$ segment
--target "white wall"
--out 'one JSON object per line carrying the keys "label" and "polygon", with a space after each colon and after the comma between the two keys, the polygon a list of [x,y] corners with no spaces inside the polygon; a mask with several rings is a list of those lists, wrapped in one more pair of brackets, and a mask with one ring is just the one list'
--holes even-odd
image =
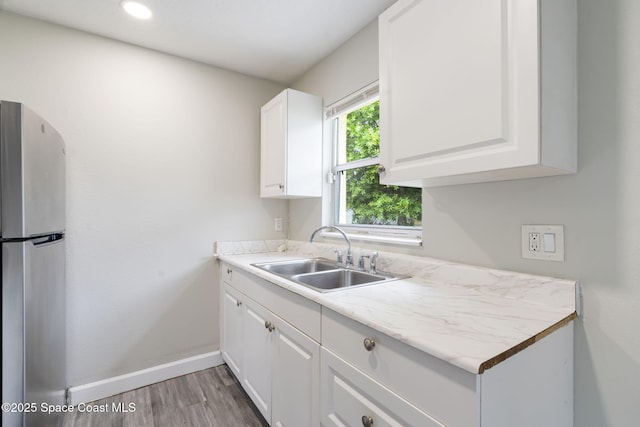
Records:
{"label": "white wall", "polygon": [[[378,79],[378,56],[377,39],[378,35],[377,20],[367,26],[329,56],[315,66],[293,84],[295,89],[321,96],[325,106],[330,105],[350,94]],[[320,198],[290,200],[289,205],[289,237],[296,240],[307,240],[315,228],[321,225],[326,225],[329,215],[326,205],[324,215],[322,202]],[[330,170],[331,153],[330,148],[330,130],[325,126],[324,135],[325,143],[323,161],[324,177]],[[325,184],[323,190],[323,198],[330,197],[330,186]]]}
{"label": "white wall", "polygon": [[68,358],[71,385],[78,385],[218,349],[218,309],[217,268],[212,258],[212,245],[215,240],[268,238],[281,238],[285,235],[273,232],[272,217],[287,217],[286,201],[266,201],[259,198],[259,108],[282,88],[278,85],[133,46],[2,12],[0,16],[0,98],[23,102],[45,117],[65,137],[67,158],[68,304]]}
{"label": "white wall", "polygon": [[[640,50],[640,3],[636,0],[578,0],[578,17],[579,173],[572,176],[425,189],[423,195],[424,255],[468,263],[581,280],[584,288],[584,314],[576,323],[575,352],[575,425],[582,427],[625,427],[638,424],[640,417],[640,183]],[[356,89],[354,74],[361,77],[363,84],[369,83],[372,69],[369,63],[340,68],[338,60],[352,53],[360,56],[364,45],[377,46],[374,31],[365,31],[309,72],[294,86],[334,100]],[[565,225],[566,261],[561,263],[525,260],[520,257],[520,225],[547,223]],[[321,223],[317,201],[300,201],[290,206],[291,237],[300,240],[308,239],[308,230]]]}

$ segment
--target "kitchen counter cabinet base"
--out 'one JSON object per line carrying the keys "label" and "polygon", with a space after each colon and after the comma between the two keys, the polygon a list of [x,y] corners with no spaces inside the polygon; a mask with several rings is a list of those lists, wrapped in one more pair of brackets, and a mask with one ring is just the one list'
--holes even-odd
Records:
{"label": "kitchen counter cabinet base", "polygon": [[291,292],[265,280],[259,278],[243,271],[236,269],[233,272],[233,286],[241,292],[249,296],[274,313],[285,319],[294,326],[313,339],[319,342],[321,337],[321,309],[319,304],[301,296]]}
{"label": "kitchen counter cabinet base", "polygon": [[[566,324],[523,350],[480,374],[473,374],[413,348],[381,333],[332,311],[323,309],[322,328],[322,347],[330,350],[346,363],[352,365],[361,375],[379,383],[444,425],[451,427],[477,426],[482,427],[532,427],[547,426],[568,427],[573,425],[573,323]],[[365,338],[373,339],[376,344],[370,352],[362,345]]]}
{"label": "kitchen counter cabinet base", "polygon": [[[230,257],[232,268],[222,263],[221,278],[224,287],[234,285],[225,303],[231,313],[234,301],[253,298],[248,307],[256,306],[255,336],[265,332],[265,322],[272,322],[275,328],[269,339],[271,351],[252,346],[252,353],[270,352],[271,361],[258,368],[260,357],[240,359],[238,364],[245,373],[267,369],[271,386],[271,420],[278,425],[294,422],[303,425],[351,425],[357,418],[354,411],[369,408],[377,415],[378,425],[441,425],[451,427],[573,426],[573,314],[567,306],[567,315],[551,323],[543,316],[529,320],[546,326],[539,333],[517,340],[511,336],[521,331],[496,328],[495,342],[508,342],[500,352],[482,359],[470,371],[456,363],[456,354],[446,349],[435,356],[412,345],[404,336],[410,324],[400,322],[397,329],[375,329],[386,319],[384,310],[368,311],[366,320],[328,307],[335,305],[337,310],[355,302],[351,299],[337,300],[321,295],[317,299],[297,292],[293,285],[253,273],[250,263],[260,261],[255,255],[238,262]],[[302,410],[278,415],[279,400],[282,410],[290,409],[289,400]],[[371,338],[377,343],[369,352],[365,347],[363,338]],[[474,351],[473,335],[469,335],[468,350]],[[255,374],[251,388],[261,389]],[[530,291],[530,277],[526,277],[524,291]],[[295,396],[281,396],[298,386]],[[492,337],[485,330],[479,339],[486,340]],[[222,353],[226,360],[225,338],[223,333]],[[403,288],[408,292],[417,291],[414,285]],[[268,401],[261,392],[257,403]],[[306,413],[313,421],[299,421]],[[464,359],[468,353],[461,349],[459,357]],[[550,287],[546,278],[540,286]],[[243,341],[250,335],[245,327]],[[414,416],[422,421],[413,424]],[[302,329],[317,335],[316,339]],[[344,416],[353,420],[347,423]]]}
{"label": "kitchen counter cabinet base", "polygon": [[511,426],[516,425],[520,427],[573,427],[574,345],[574,323],[570,322],[524,350],[509,358],[478,376],[478,386],[481,404],[480,409],[481,426]]}
{"label": "kitchen counter cabinet base", "polygon": [[221,352],[224,359],[262,415],[272,426],[319,426],[320,343],[301,331],[305,329],[320,337],[320,308],[318,304],[283,289],[268,282],[223,264],[221,268],[222,330]]}
{"label": "kitchen counter cabinet base", "polygon": [[223,358],[235,376],[240,379],[243,373],[242,358],[244,337],[244,316],[242,304],[243,297],[228,284],[222,283],[222,316],[223,320],[221,336],[222,345],[221,346]]}
{"label": "kitchen counter cabinet base", "polygon": [[272,378],[272,357],[273,335],[265,328],[265,324],[270,318],[270,312],[249,298],[246,298],[244,304],[244,346],[243,350],[244,360],[244,368],[240,383],[265,419],[271,420],[272,406],[272,392],[271,388]]}
{"label": "kitchen counter cabinet base", "polygon": [[396,426],[445,427],[379,383],[360,373],[353,367],[328,350],[323,348],[321,352],[322,368],[321,367],[323,425],[327,427],[358,427],[363,425],[362,417],[371,417],[372,425],[377,427]]}
{"label": "kitchen counter cabinet base", "polygon": [[[453,425],[468,426],[473,425],[476,415],[475,407],[476,397],[476,381],[474,375],[443,361],[400,342],[386,335],[328,309],[323,309],[322,326],[322,346],[329,349],[364,374],[388,388],[438,420],[446,421]],[[362,343],[366,337],[375,340],[375,346],[372,351],[367,351]]]}
{"label": "kitchen counter cabinet base", "polygon": [[272,414],[272,425],[278,427],[314,425],[319,425],[320,405],[320,344],[299,331],[280,318],[275,317],[272,321],[275,327],[274,343],[275,347],[273,365],[272,391],[273,395]]}

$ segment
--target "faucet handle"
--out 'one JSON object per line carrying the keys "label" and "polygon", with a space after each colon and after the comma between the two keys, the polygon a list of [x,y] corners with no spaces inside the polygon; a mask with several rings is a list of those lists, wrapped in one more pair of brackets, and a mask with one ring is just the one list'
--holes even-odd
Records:
{"label": "faucet handle", "polygon": [[366,258],[370,259],[371,257],[371,255],[362,255],[359,257],[358,266],[359,270],[365,270],[364,263],[364,259]]}
{"label": "faucet handle", "polygon": [[337,254],[337,258],[336,259],[337,263],[341,264],[343,260],[343,258],[342,251],[337,249],[333,249],[333,252]]}
{"label": "faucet handle", "polygon": [[376,265],[378,254],[379,256],[378,252],[373,252],[370,259],[370,273],[376,274]]}
{"label": "faucet handle", "polygon": [[379,255],[378,252],[373,252],[372,254],[368,255],[362,255],[360,258],[359,262],[359,266],[361,270],[364,270],[364,258],[368,258],[369,260],[369,273],[374,274],[376,274],[376,263],[378,255]]}

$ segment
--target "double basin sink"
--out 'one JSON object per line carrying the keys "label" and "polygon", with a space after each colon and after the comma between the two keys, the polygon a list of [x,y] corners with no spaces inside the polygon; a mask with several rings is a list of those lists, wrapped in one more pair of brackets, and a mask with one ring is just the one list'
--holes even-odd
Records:
{"label": "double basin sink", "polygon": [[361,286],[385,282],[401,278],[402,277],[380,272],[373,273],[346,268],[342,265],[324,258],[312,258],[287,261],[269,262],[252,264],[253,266],[293,281],[297,283],[318,291],[323,292],[351,288],[355,286]]}

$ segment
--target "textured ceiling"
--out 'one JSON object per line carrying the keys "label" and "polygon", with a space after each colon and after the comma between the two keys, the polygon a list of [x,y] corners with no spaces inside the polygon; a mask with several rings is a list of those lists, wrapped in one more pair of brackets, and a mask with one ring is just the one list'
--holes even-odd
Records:
{"label": "textured ceiling", "polygon": [[251,75],[283,83],[290,83],[372,21],[396,0],[139,0],[150,6],[154,15],[150,21],[140,21],[126,15],[119,6],[120,0],[0,0],[0,9],[85,31]]}

